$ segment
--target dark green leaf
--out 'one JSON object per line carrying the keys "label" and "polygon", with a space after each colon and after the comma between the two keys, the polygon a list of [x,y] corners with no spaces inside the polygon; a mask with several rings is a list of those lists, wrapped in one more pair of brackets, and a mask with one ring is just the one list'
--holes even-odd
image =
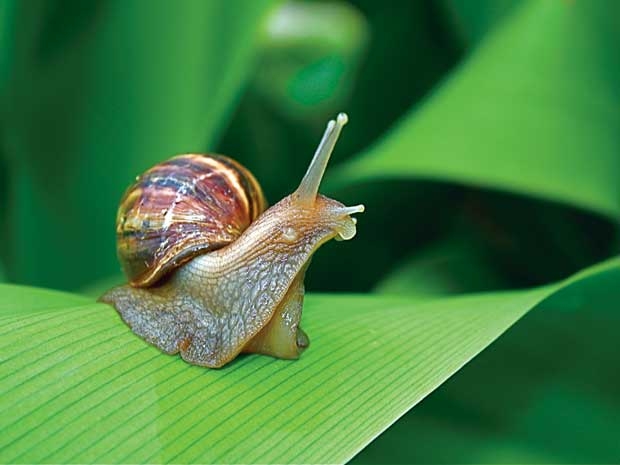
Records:
{"label": "dark green leaf", "polygon": [[451,237],[430,246],[398,266],[375,287],[375,291],[380,293],[405,295],[413,299],[420,300],[435,297],[497,289],[508,285],[480,252],[473,243],[458,237]]}
{"label": "dark green leaf", "polygon": [[452,23],[458,35],[465,46],[474,45],[479,41],[505,16],[509,13],[511,9],[523,2],[523,0],[443,0],[443,4],[447,14],[449,22]]}

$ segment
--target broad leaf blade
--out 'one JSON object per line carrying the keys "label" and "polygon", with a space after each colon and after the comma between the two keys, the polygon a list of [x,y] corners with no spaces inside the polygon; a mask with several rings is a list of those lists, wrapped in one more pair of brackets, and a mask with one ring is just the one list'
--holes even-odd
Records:
{"label": "broad leaf blade", "polygon": [[378,144],[332,173],[332,187],[370,180],[423,177],[501,189],[561,202],[616,218],[620,215],[620,184],[616,181],[620,168],[620,139],[616,136],[620,128],[620,108],[617,104],[620,86],[620,57],[614,45],[620,38],[614,7],[608,2],[541,2],[534,0],[524,3],[512,11],[493,33],[488,34],[471,56],[421,107],[406,117]]}
{"label": "broad leaf blade", "polygon": [[[620,330],[619,292],[620,268],[615,268],[579,284],[578,292],[571,286],[556,293],[523,318],[507,333],[430,396],[420,405],[406,415],[356,457],[354,463],[614,463],[620,455],[620,405],[617,394],[620,390],[620,378],[614,368],[618,364],[617,335]],[[410,448],[402,446],[412,442],[410,438],[417,438]]]}
{"label": "broad leaf blade", "polygon": [[[303,322],[312,340],[311,348],[296,362],[253,356],[242,357],[223,369],[213,370],[190,366],[176,357],[163,355],[134,336],[109,306],[68,299],[67,308],[34,311],[20,303],[33,289],[6,287],[0,287],[0,295],[5,309],[0,352],[3,361],[0,373],[2,392],[0,399],[0,460],[11,462],[247,462],[344,462],[348,459],[490,343],[538,302],[564,285],[557,285],[528,291],[484,294],[415,304],[403,299],[380,296],[309,296]],[[578,293],[581,283],[620,267],[615,259],[564,283]]]}

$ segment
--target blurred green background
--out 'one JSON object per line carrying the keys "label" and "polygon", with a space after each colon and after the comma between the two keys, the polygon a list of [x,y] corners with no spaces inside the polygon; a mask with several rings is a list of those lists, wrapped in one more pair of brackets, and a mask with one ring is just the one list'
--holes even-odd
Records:
{"label": "blurred green background", "polygon": [[[324,246],[314,259],[306,280],[308,291],[393,293],[420,300],[455,294],[536,286],[561,279],[619,252],[620,186],[620,2],[613,0],[433,0],[403,2],[353,1],[240,1],[2,0],[0,10],[0,280],[94,294],[122,279],[115,252],[114,220],[119,197],[138,173],[176,153],[218,151],[240,160],[256,175],[272,204],[297,187],[328,119],[345,110],[351,119],[337,147],[322,191],[348,204],[366,203],[355,240]],[[619,460],[620,404],[616,337],[619,302],[609,299],[571,303],[569,315],[560,295],[519,322],[518,326],[353,459],[359,463],[402,462],[607,462]],[[574,363],[561,362],[569,352]]]}

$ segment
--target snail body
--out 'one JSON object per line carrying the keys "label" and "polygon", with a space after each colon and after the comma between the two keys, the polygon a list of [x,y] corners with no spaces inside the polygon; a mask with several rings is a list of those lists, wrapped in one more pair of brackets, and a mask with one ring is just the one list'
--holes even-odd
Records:
{"label": "snail body", "polygon": [[112,304],[135,333],[164,352],[171,354],[178,353],[189,363],[210,367],[221,367],[242,352],[260,353],[288,359],[297,358],[308,345],[308,338],[299,326],[303,305],[305,273],[312,255],[322,244],[333,238],[350,239],[356,234],[356,220],[349,215],[363,211],[363,206],[348,207],[317,193],[326,166],[341,129],[346,123],[346,115],[340,114],[336,121],[330,121],[318,149],[298,189],[268,209],[257,182],[241,165],[225,157],[190,155],[176,157],[149,170],[129,189],[121,203],[117,220],[118,253],[130,283],[110,290],[101,297],[102,301]]}

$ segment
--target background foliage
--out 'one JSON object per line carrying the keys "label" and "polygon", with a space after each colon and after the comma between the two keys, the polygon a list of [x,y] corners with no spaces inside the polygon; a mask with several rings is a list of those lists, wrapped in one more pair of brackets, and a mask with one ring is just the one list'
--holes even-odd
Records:
{"label": "background foliage", "polygon": [[[143,170],[175,153],[214,151],[234,156],[255,172],[272,204],[297,186],[328,118],[344,109],[350,117],[322,190],[346,203],[366,203],[354,241],[327,244],[314,259],[306,281],[310,292],[373,293],[373,297],[327,296],[305,312],[343,309],[343,319],[353,319],[358,305],[374,318],[391,309],[415,330],[428,310],[464,312],[463,322],[486,301],[489,333],[471,328],[475,343],[455,342],[459,350],[448,371],[406,369],[410,380],[385,407],[400,406],[372,419],[341,414],[358,435],[330,458],[345,461],[536,304],[523,302],[523,295],[549,296],[494,345],[363,450],[354,462],[611,462],[620,459],[618,442],[620,406],[615,335],[619,328],[618,260],[607,261],[602,272],[595,264],[617,255],[620,244],[620,94],[620,4],[613,1],[422,0],[398,4],[361,0],[333,2],[217,1],[167,1],[67,0],[22,2],[5,0],[0,9],[0,281],[94,294],[121,280],[114,250],[114,215],[122,190]],[[22,318],[40,318],[38,311],[77,307],[80,297],[54,297],[33,289],[4,286],[0,288],[0,308],[16,330],[26,326]],[[9,381],[30,360],[11,351],[29,334],[24,329],[3,345],[1,376]],[[5,457],[36,460],[5,434]],[[25,439],[47,440],[30,427],[43,419],[34,414],[22,426]],[[557,287],[518,291],[560,281],[594,264],[588,273]],[[409,356],[433,347],[401,334],[403,348],[413,343]],[[318,337],[336,343],[339,329],[317,325]],[[159,456],[133,456],[135,461],[179,458],[168,449]],[[446,338],[461,335],[437,316]],[[42,385],[50,385],[63,373],[50,370]],[[52,337],[56,327],[42,325],[40,334]],[[275,453],[267,457],[284,462],[292,457]],[[17,391],[2,387],[7,403]],[[315,379],[330,379],[326,367]],[[422,379],[429,384],[416,389],[414,380]],[[42,390],[41,406],[52,397]]]}

